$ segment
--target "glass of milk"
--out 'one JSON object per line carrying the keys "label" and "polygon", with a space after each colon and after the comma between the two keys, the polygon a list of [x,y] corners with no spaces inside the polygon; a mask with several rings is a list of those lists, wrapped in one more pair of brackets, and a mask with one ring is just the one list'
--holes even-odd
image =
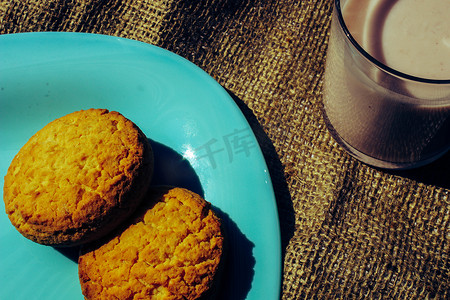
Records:
{"label": "glass of milk", "polygon": [[420,166],[435,160],[450,149],[450,0],[425,1],[419,0],[335,0],[326,64],[323,91],[324,117],[330,131],[337,142],[356,158],[372,166],[390,169],[406,169]]}

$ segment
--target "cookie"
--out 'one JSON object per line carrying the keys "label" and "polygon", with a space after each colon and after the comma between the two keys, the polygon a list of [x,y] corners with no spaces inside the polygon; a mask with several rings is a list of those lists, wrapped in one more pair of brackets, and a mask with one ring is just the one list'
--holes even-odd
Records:
{"label": "cookie", "polygon": [[148,139],[136,125],[119,113],[102,109],[91,109],[74,112],[53,121],[37,132],[20,150],[11,162],[4,180],[4,199],[6,211],[11,222],[22,235],[40,244],[59,246],[73,246],[88,242],[105,235],[134,212],[149,186],[153,170],[153,155]]}
{"label": "cookie", "polygon": [[220,220],[212,210],[209,203],[193,192],[180,188],[157,187],[150,189],[149,193],[133,217],[108,240],[100,243],[83,246],[79,258],[79,276],[83,294],[88,300],[99,299],[197,299],[209,291],[218,273],[223,251],[223,238]]}

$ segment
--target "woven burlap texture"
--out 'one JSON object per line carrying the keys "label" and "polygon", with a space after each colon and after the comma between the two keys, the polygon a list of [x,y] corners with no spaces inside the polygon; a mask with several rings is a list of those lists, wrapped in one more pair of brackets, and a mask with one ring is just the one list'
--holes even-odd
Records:
{"label": "woven burlap texture", "polygon": [[422,169],[406,172],[387,172],[371,168],[350,158],[332,139],[323,122],[321,112],[322,83],[332,5],[332,0],[277,1],[223,0],[193,1],[188,0],[34,1],[0,1],[0,34],[36,31],[78,31],[119,36],[154,44],[170,50],[190,60],[206,71],[228,90],[246,115],[260,142],[270,170],[277,199],[284,252],[282,299],[388,298],[401,299],[431,298],[450,299],[450,204],[449,195],[450,179],[446,171],[450,164],[448,155],[436,163]]}

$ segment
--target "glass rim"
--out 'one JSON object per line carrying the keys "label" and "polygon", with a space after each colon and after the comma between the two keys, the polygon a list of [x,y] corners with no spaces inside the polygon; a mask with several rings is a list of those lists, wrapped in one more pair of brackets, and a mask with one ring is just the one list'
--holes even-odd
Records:
{"label": "glass rim", "polygon": [[357,50],[360,53],[367,59],[374,64],[379,68],[384,71],[397,77],[404,79],[421,83],[435,84],[442,85],[450,84],[450,79],[432,79],[420,77],[412,75],[402,72],[390,67],[383,63],[378,60],[368,53],[356,40],[351,34],[344,20],[340,4],[342,0],[335,0],[334,2],[337,13],[338,19],[341,27],[344,33],[347,38]]}

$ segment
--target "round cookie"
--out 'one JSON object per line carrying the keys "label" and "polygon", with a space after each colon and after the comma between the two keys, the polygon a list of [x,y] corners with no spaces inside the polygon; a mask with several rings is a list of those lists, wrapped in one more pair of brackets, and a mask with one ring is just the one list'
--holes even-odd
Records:
{"label": "round cookie", "polygon": [[83,246],[79,259],[79,276],[83,294],[88,300],[103,299],[196,299],[212,292],[212,286],[218,275],[223,251],[223,237],[220,220],[211,209],[209,203],[193,192],[180,188],[158,187],[152,188],[135,215],[107,241]]}
{"label": "round cookie", "polygon": [[139,204],[149,186],[153,170],[153,154],[148,140],[136,125],[119,113],[101,109],[90,109],[72,113],[51,122],[30,138],[13,159],[4,180],[4,199],[6,211],[11,222],[22,235],[38,243],[56,246],[72,246],[87,242],[105,235],[131,214]]}

